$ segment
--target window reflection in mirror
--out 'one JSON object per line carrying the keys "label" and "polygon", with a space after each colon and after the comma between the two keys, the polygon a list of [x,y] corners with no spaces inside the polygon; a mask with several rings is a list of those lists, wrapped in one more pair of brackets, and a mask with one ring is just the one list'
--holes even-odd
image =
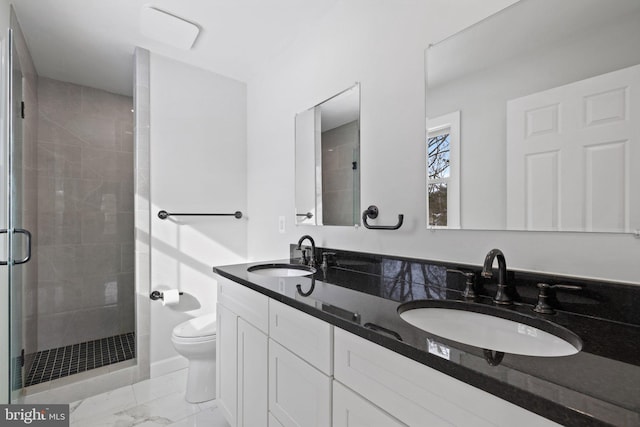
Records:
{"label": "window reflection in mirror", "polygon": [[[630,233],[640,228],[640,168],[635,167],[640,161],[640,51],[640,0],[617,0],[612,2],[597,0],[521,0],[496,14],[428,48],[426,52],[426,112],[428,133],[433,118],[460,111],[459,226],[465,229],[616,232]],[[443,227],[442,218],[446,213],[448,229],[452,226],[451,183],[446,186],[446,209],[442,182],[429,181],[424,191],[429,191],[428,227]]]}
{"label": "window reflection in mirror", "polygon": [[460,112],[456,111],[436,118],[429,119],[427,123],[427,219],[429,228],[459,228],[460,222],[460,199],[459,170],[460,162],[459,158],[460,136]]}
{"label": "window reflection in mirror", "polygon": [[360,96],[359,84],[358,84],[295,116],[295,199],[297,224],[354,226],[360,222]]}
{"label": "window reflection in mirror", "polygon": [[447,226],[447,182],[450,176],[450,131],[446,129],[435,134],[428,134],[428,160],[427,164],[428,182],[428,194],[429,226]]}

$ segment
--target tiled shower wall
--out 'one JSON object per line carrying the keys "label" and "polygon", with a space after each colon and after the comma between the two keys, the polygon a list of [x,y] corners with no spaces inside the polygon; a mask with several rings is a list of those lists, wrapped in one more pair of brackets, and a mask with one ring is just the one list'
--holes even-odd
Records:
{"label": "tiled shower wall", "polygon": [[360,167],[358,158],[356,154],[359,142],[359,124],[357,120],[322,133],[322,194],[323,206],[322,219],[324,225],[351,225],[359,223],[360,207],[354,205],[360,196],[356,192],[356,188],[359,188],[359,171],[353,168],[353,162],[356,162],[356,168]]}
{"label": "tiled shower wall", "polygon": [[[37,91],[38,77],[23,35],[16,17],[12,10],[11,23],[17,55],[13,60],[18,62],[22,76],[21,80],[22,92],[14,94],[14,108],[19,109],[19,101],[24,101],[24,119],[16,118],[15,124],[16,140],[13,147],[13,166],[15,170],[15,180],[14,205],[17,209],[14,213],[17,226],[32,232],[32,257],[29,262],[12,267],[12,280],[15,289],[23,292],[12,292],[12,304],[20,304],[22,312],[21,336],[22,347],[27,355],[37,350],[38,304],[37,300],[38,292],[38,260],[37,249],[38,245],[37,222],[37,182],[38,178],[37,159],[38,102]],[[26,242],[23,237],[16,237],[21,245],[20,252],[24,255]],[[12,349],[12,356],[19,354],[21,349]],[[30,369],[30,360],[26,360],[26,369]],[[12,329],[17,332],[18,328],[12,325]],[[14,79],[21,78],[14,73]],[[18,135],[22,136],[20,141]]]}
{"label": "tiled shower wall", "polygon": [[37,155],[38,175],[38,351],[135,331],[134,296],[134,263],[133,104],[132,98],[90,88],[40,77],[38,81],[38,98],[39,110]]}

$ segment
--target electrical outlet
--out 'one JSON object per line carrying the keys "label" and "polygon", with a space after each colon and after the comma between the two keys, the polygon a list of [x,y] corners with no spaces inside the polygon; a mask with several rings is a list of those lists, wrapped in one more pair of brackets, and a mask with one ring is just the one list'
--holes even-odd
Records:
{"label": "electrical outlet", "polygon": [[285,233],[286,228],[285,225],[285,216],[279,216],[278,221],[278,229],[279,233]]}

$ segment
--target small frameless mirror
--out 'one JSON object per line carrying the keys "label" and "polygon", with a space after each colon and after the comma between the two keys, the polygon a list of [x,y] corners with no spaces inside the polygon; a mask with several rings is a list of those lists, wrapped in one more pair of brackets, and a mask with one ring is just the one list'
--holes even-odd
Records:
{"label": "small frameless mirror", "polygon": [[360,224],[360,88],[357,84],[311,108],[297,114],[295,118],[295,188],[296,224],[353,226]]}

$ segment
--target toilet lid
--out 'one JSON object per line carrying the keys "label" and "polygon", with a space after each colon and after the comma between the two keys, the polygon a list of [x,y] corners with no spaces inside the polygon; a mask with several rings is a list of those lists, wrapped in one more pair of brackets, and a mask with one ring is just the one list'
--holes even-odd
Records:
{"label": "toilet lid", "polygon": [[217,330],[216,325],[216,314],[210,314],[193,318],[180,324],[173,329],[173,335],[177,337],[190,338],[199,338],[213,335],[215,336]]}

